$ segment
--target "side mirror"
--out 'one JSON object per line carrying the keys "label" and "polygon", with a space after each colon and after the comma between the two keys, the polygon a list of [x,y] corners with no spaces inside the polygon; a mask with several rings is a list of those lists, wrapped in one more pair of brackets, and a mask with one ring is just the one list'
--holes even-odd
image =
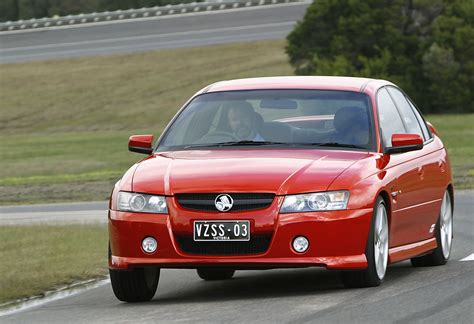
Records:
{"label": "side mirror", "polygon": [[134,152],[146,154],[151,154],[153,150],[152,144],[153,142],[153,135],[134,135],[129,137],[128,146],[129,151]]}
{"label": "side mirror", "polygon": [[392,147],[386,148],[386,154],[400,153],[418,150],[421,150],[423,147],[423,140],[420,135],[416,134],[392,134]]}

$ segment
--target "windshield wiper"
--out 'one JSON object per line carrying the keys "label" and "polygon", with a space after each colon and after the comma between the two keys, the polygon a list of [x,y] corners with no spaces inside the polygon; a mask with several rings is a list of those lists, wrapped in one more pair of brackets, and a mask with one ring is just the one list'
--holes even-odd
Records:
{"label": "windshield wiper", "polygon": [[267,141],[259,141],[247,140],[243,140],[241,141],[232,141],[215,143],[211,143],[193,144],[185,146],[184,148],[201,147],[214,147],[233,146],[254,146],[271,145],[286,144],[290,144],[288,143],[279,142]]}
{"label": "windshield wiper", "polygon": [[286,144],[288,143],[269,141],[259,141],[247,140],[243,140],[241,141],[234,141],[221,143],[222,146],[231,146],[250,145],[271,145],[282,144]]}
{"label": "windshield wiper", "polygon": [[289,143],[269,141],[261,141],[245,140],[240,141],[232,141],[213,143],[204,143],[194,144],[188,145],[184,147],[185,149],[189,148],[198,147],[213,147],[236,146],[252,146],[275,145],[280,145],[284,144],[293,146],[294,145],[304,145],[322,147],[333,147],[350,148],[367,149],[367,148],[359,145],[351,144],[347,144],[335,142],[321,143]]}
{"label": "windshield wiper", "polygon": [[367,149],[367,148],[362,146],[353,144],[349,144],[334,142],[328,142],[326,143],[295,143],[295,145],[306,145],[322,147],[333,147],[352,148]]}

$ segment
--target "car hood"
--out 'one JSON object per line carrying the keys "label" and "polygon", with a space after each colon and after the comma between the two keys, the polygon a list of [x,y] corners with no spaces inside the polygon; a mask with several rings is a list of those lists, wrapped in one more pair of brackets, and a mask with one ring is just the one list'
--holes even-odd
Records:
{"label": "car hood", "polygon": [[132,191],[170,195],[178,193],[215,192],[271,192],[279,195],[326,190],[333,181],[345,170],[358,160],[367,156],[368,152],[331,150],[299,149],[285,150],[233,149],[223,150],[199,150],[167,152],[156,154],[140,162],[134,173],[132,185]]}

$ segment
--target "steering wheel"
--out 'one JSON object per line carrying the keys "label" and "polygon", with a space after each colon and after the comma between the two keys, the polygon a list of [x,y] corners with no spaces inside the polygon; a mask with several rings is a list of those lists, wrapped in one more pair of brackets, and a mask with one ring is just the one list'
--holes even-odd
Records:
{"label": "steering wheel", "polygon": [[230,132],[224,131],[215,131],[213,132],[208,134],[203,137],[200,141],[201,142],[206,142],[213,143],[232,141],[239,141],[239,138],[234,134]]}

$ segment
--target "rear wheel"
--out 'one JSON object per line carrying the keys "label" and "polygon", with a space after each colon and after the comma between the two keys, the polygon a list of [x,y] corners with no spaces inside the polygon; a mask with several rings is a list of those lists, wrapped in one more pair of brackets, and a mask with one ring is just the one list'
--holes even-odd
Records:
{"label": "rear wheel", "polygon": [[209,280],[223,280],[232,278],[236,270],[232,269],[228,269],[210,268],[198,268],[197,272],[200,278],[208,281]]}
{"label": "rear wheel", "polygon": [[371,229],[370,231],[366,248],[366,255],[368,263],[367,269],[359,271],[349,271],[341,273],[344,286],[348,288],[361,287],[366,287],[379,286],[383,281],[385,276],[388,263],[388,222],[387,209],[384,201],[382,197],[379,197],[376,202],[373,213]]}
{"label": "rear wheel", "polygon": [[111,282],[114,294],[120,300],[126,302],[139,302],[148,301],[152,299],[156,291],[160,275],[160,268],[145,267],[147,268],[137,268],[130,270],[121,270],[109,269]]}
{"label": "rear wheel", "polygon": [[412,265],[416,267],[427,266],[437,266],[446,264],[449,258],[451,250],[453,232],[453,225],[452,204],[449,192],[446,189],[441,206],[440,215],[436,227],[436,234],[437,248],[428,254],[420,257],[412,258],[411,261]]}

